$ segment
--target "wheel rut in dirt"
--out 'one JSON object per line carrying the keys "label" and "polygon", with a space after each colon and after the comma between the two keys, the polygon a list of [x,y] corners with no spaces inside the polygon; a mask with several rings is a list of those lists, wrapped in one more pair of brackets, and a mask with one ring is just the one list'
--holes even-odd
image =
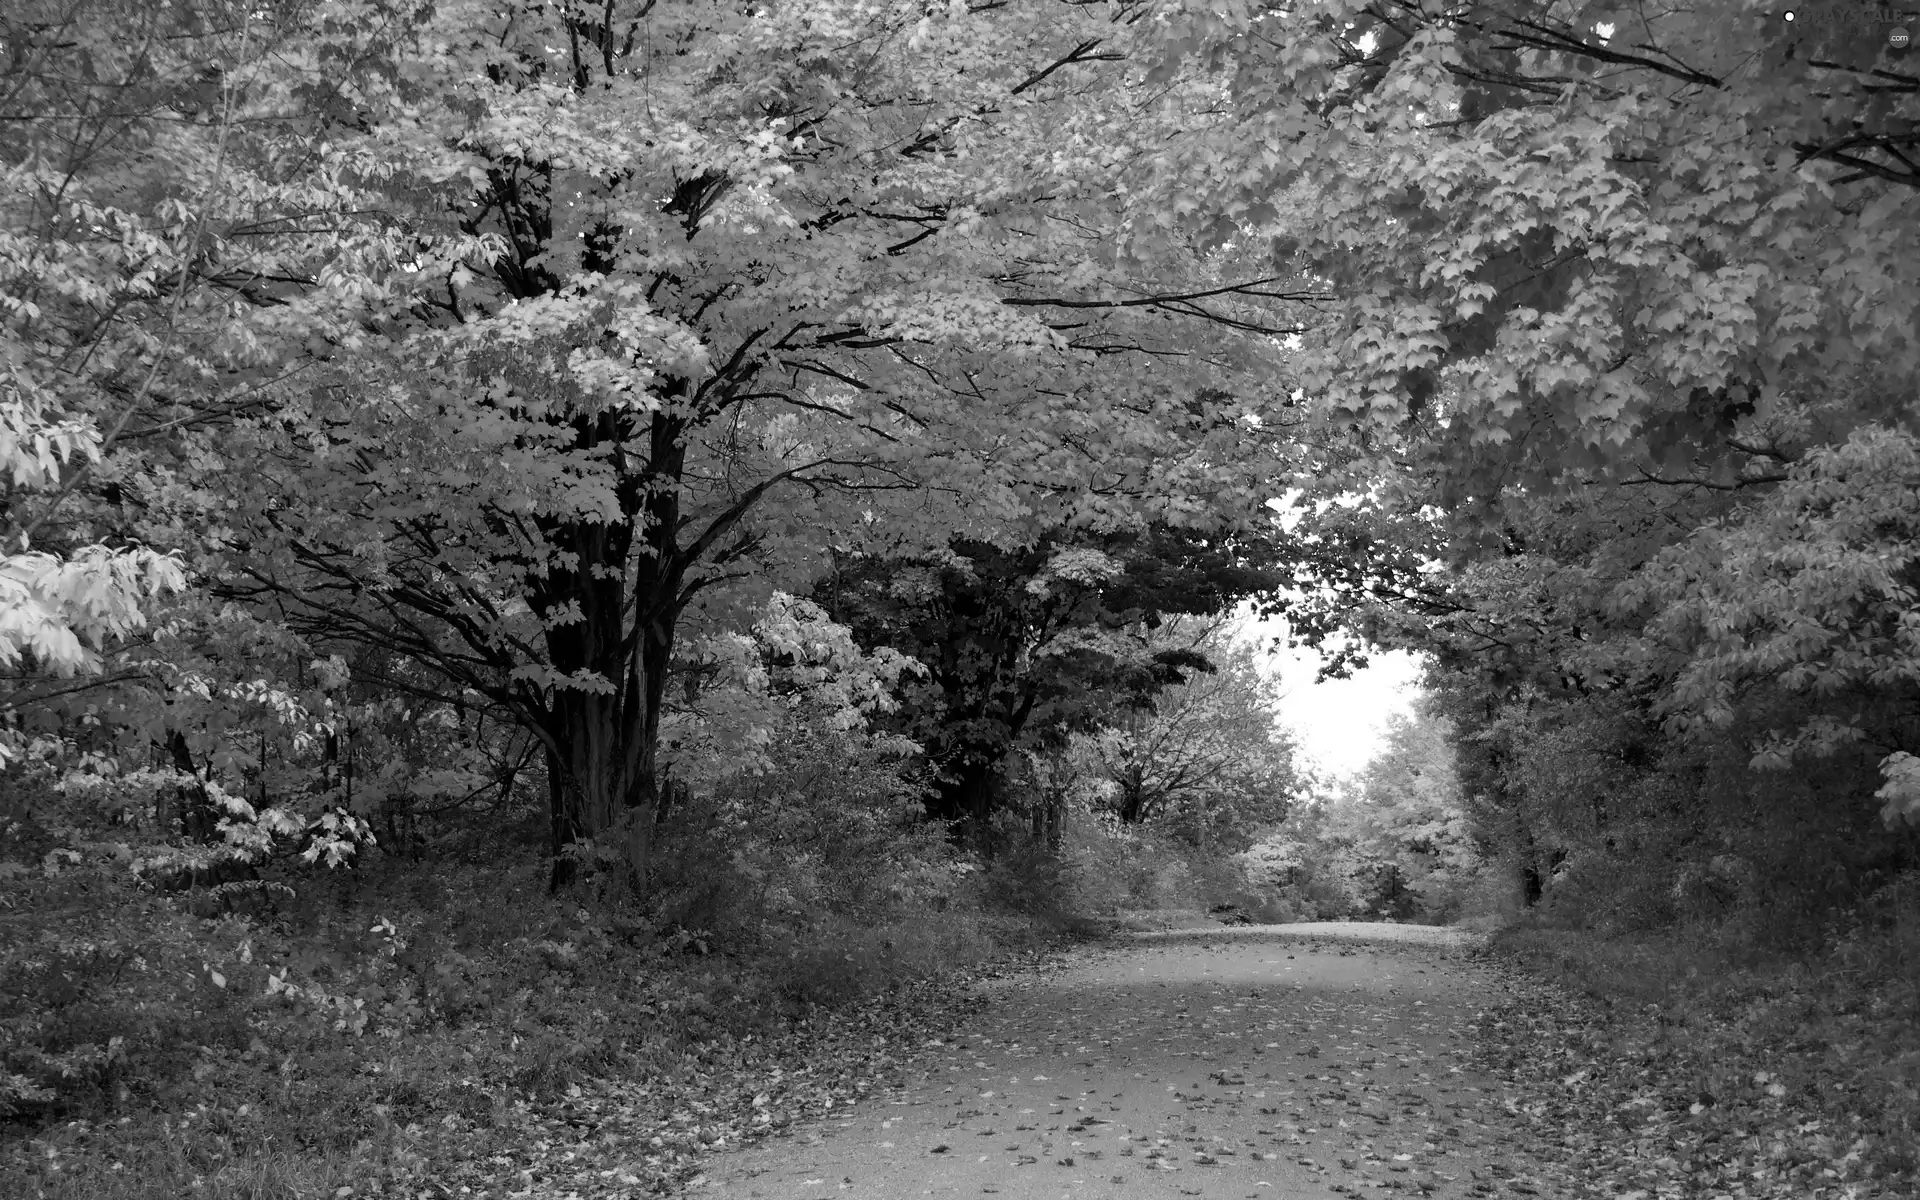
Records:
{"label": "wheel rut in dirt", "polygon": [[716,1158],[695,1194],[790,1200],[963,1196],[1113,1198],[1235,1197],[1328,1200],[1334,1196],[1486,1196],[1537,1193],[1521,1137],[1508,1127],[1499,1086],[1471,1066],[1471,1020],[1500,997],[1500,981],[1468,959],[1466,939],[1446,931],[1339,924],[1256,927],[1152,935],[1074,952],[1055,970],[988,986],[981,1010],[950,1038],[923,1048],[903,1087],[776,1140]]}

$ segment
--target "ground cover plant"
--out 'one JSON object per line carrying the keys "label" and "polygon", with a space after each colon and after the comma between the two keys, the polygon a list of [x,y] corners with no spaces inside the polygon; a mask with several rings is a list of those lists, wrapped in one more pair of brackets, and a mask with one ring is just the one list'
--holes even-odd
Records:
{"label": "ground cover plant", "polygon": [[[419,864],[370,855],[355,871],[313,878],[266,868],[272,899],[191,906],[83,862],[5,880],[6,982],[0,1001],[8,1084],[0,1175],[8,1195],[63,1197],[396,1194],[468,1183],[485,1190],[529,1180],[648,1193],[693,1176],[704,1153],[824,1112],[876,1086],[965,1003],[967,979],[1044,947],[1063,926],[969,894],[937,913],[890,903],[842,913],[811,910],[812,929],[744,932],[750,896],[727,896],[732,923],[716,928],[668,923],[639,903],[605,905],[583,918],[578,897],[552,898],[539,865],[472,846],[426,875]],[[689,912],[670,883],[654,902]],[[774,925],[792,915],[758,909]]]}
{"label": "ground cover plant", "polygon": [[1911,1194],[1920,1176],[1920,927],[1915,921],[1914,877],[1908,874],[1872,894],[1809,943],[1784,940],[1757,919],[1696,922],[1654,933],[1601,934],[1549,919],[1526,922],[1499,935],[1490,953],[1520,971],[1520,994],[1485,1019],[1480,1031],[1483,1055],[1523,1090],[1518,1104],[1536,1130],[1563,1147],[1578,1182],[1607,1195],[1896,1196]]}

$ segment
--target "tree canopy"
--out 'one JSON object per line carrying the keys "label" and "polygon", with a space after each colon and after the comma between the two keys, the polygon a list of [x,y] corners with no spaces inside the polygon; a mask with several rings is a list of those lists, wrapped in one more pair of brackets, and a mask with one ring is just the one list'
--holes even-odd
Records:
{"label": "tree canopy", "polygon": [[[1311,639],[1339,627],[1432,652],[1494,711],[1527,693],[1624,703],[1668,739],[1733,739],[1757,768],[1818,754],[1870,756],[1888,821],[1913,814],[1915,313],[1914,75],[1875,23],[1719,0],[1650,11],[1594,3],[1028,1],[943,7],[808,0],[767,5],[356,0],[263,4],[33,0],[5,16],[3,320],[6,557],[0,568],[8,748],[161,756],[172,771],[314,806],[347,799],[356,737],[433,712],[450,732],[402,776],[507,789],[528,770],[546,786],[550,856],[590,844],[644,869],[671,771],[661,729],[700,707],[714,648],[833,575],[869,591],[862,644],[935,659],[979,638],[881,614],[881,588],[928,570],[947,599],[996,577],[1012,613],[1078,588],[1105,612],[1188,612],[1264,589]],[[1135,603],[1081,579],[1099,554],[1139,572],[1266,538],[1266,581]],[[917,736],[936,760],[1027,734],[1017,698],[983,741],[935,704]]]}
{"label": "tree canopy", "polygon": [[[922,982],[1037,932],[1174,911],[1451,922],[1551,908],[1555,961],[1564,927],[1666,931],[1675,957],[1789,947],[1776,1015],[1798,1030],[1807,966],[1847,981],[1845,1032],[1912,1010],[1911,942],[1920,864],[1920,76],[1892,13],[1839,0],[8,0],[0,5],[0,1123],[44,1133],[27,1177],[77,1196],[139,1188],[342,1195],[466,1179],[450,1162],[508,1173],[506,1131],[583,1187],[671,1189],[707,1149],[851,1100],[879,1076]],[[1426,694],[1353,778],[1322,779],[1274,721],[1272,660],[1220,630],[1231,613],[1279,618],[1338,675],[1382,647],[1427,663]],[[1792,1120],[1837,1185],[1911,1176],[1912,1103],[1873,1123]],[[583,1113],[657,1108],[636,1136],[569,1163],[548,1152]],[[1816,1091],[1902,1097],[1852,1031]],[[817,1040],[819,1006],[882,995],[855,1043]],[[1861,912],[1862,934],[1821,958],[1807,952]]]}

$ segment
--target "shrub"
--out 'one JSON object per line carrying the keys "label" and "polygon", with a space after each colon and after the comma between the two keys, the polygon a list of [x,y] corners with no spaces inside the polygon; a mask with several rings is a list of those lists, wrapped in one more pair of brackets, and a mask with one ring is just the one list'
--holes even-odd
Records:
{"label": "shrub", "polygon": [[1083,811],[1069,811],[1061,838],[1058,910],[1106,920],[1129,914],[1175,914],[1194,917],[1224,905],[1249,914],[1260,906],[1264,895],[1250,884],[1245,867],[1236,856],[1206,853],[1172,832],[1148,826],[1128,825]]}
{"label": "shrub", "polygon": [[980,895],[988,910],[1037,917],[1057,917],[1070,909],[1070,874],[1066,862],[1041,840],[1021,839],[1009,841],[989,862],[980,873]]}

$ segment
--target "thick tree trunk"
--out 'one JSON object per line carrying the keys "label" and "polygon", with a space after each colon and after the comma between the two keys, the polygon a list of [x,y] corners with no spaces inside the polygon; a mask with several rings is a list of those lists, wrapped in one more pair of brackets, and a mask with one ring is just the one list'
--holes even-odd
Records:
{"label": "thick tree trunk", "polygon": [[[551,667],[577,684],[555,688],[545,721],[554,888],[562,886],[576,874],[577,863],[568,850],[583,842],[623,853],[635,882],[644,885],[661,792],[657,758],[660,716],[679,616],[685,567],[674,539],[680,522],[677,481],[685,459],[679,422],[655,416],[644,468],[622,479],[619,490],[623,520],[550,522],[542,530],[552,547],[567,554],[566,567],[552,569],[530,590],[531,607],[552,621],[545,636]],[[620,439],[612,416],[605,414],[576,426],[579,446],[591,447]]]}
{"label": "thick tree trunk", "polygon": [[624,673],[628,685],[613,694],[575,689],[564,690],[554,698],[547,723],[550,849],[555,859],[551,884],[557,889],[575,877],[577,862],[571,851],[596,842],[602,851],[619,850],[638,883],[644,884],[650,859],[652,836],[660,810],[661,784],[658,767],[659,718],[671,634],[649,638]]}

